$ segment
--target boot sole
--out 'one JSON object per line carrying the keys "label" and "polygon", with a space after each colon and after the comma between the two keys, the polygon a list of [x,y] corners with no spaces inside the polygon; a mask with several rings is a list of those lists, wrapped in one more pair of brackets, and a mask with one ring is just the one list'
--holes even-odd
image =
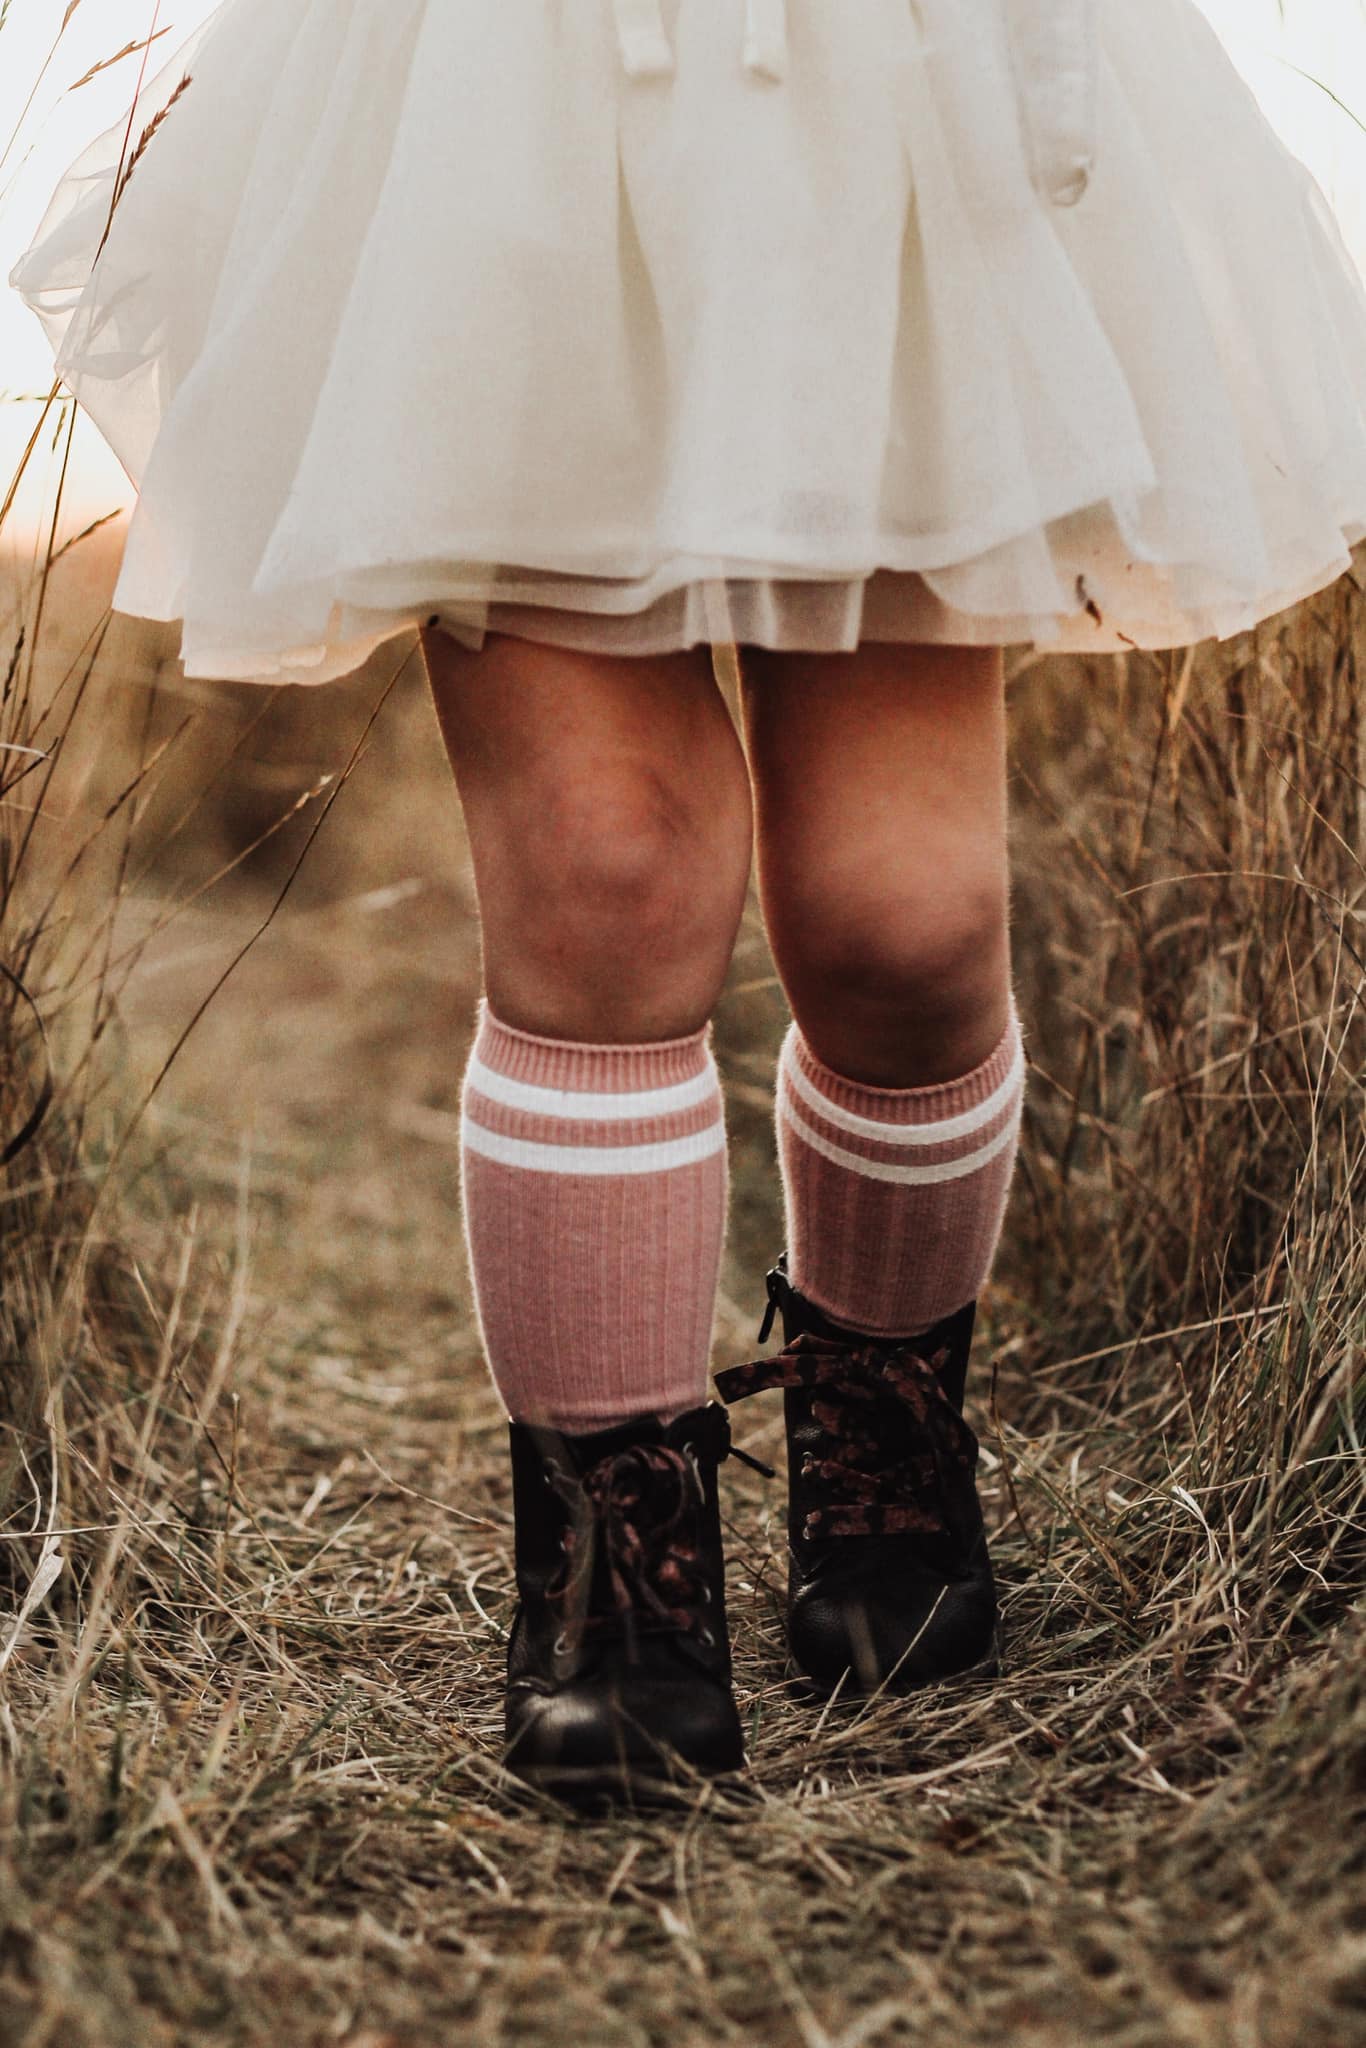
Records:
{"label": "boot sole", "polygon": [[996,1679],[1001,1675],[1004,1663],[1001,1633],[998,1628],[987,1654],[976,1663],[961,1670],[932,1676],[913,1685],[898,1685],[894,1674],[875,1688],[866,1688],[857,1682],[851,1666],[833,1682],[817,1679],[794,1663],[789,1668],[788,1683],[794,1695],[810,1704],[827,1703],[838,1693],[841,1702],[860,1705],[877,1698],[913,1699],[925,1693]]}
{"label": "boot sole", "polygon": [[534,1791],[580,1811],[589,1812],[626,1808],[654,1811],[691,1805],[700,1783],[730,1776],[744,1768],[743,1760],[738,1764],[715,1767],[694,1766],[688,1776],[651,1773],[622,1767],[598,1767],[518,1766],[514,1761],[505,1765],[511,1776]]}

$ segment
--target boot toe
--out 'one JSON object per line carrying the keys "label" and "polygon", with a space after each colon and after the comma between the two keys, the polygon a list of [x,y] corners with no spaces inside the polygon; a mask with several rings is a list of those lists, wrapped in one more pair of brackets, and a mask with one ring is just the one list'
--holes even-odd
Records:
{"label": "boot toe", "polygon": [[894,1601],[882,1589],[856,1583],[808,1585],[795,1597],[789,1618],[789,1644],[795,1661],[815,1684],[829,1692],[843,1682],[846,1691],[860,1695],[881,1689],[900,1696],[969,1671],[987,1675],[994,1665],[997,1612],[992,1585],[969,1579],[916,1586]]}
{"label": "boot toe", "polygon": [[712,1775],[741,1769],[744,1761],[739,1715],[729,1689],[701,1678],[673,1682],[627,1676],[608,1687],[588,1680],[566,1684],[551,1693],[523,1693],[510,1699],[505,1764],[516,1776],[567,1797],[630,1794],[632,1788],[694,1773]]}

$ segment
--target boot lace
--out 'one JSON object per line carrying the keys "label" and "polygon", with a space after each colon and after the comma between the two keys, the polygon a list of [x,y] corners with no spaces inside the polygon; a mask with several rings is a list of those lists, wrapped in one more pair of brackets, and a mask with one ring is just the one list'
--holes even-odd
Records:
{"label": "boot lace", "polygon": [[570,1474],[557,1460],[549,1462],[546,1475],[568,1510],[561,1540],[562,1570],[546,1596],[559,1605],[564,1618],[560,1644],[567,1648],[604,1633],[624,1632],[631,1640],[640,1628],[687,1633],[710,1647],[716,1639],[701,1615],[713,1598],[698,1538],[698,1510],[706,1498],[695,1454],[665,1445],[635,1445],[608,1455],[581,1475]]}
{"label": "boot lace", "polygon": [[941,1375],[949,1355],[946,1349],[927,1359],[903,1344],[843,1345],[808,1331],[774,1355],[717,1374],[717,1390],[728,1405],[768,1390],[802,1389],[813,1395],[809,1411],[818,1433],[818,1447],[803,1454],[802,1475],[815,1482],[819,1501],[805,1516],[806,1539],[947,1533],[951,1501],[976,1468],[978,1442],[945,1390]]}

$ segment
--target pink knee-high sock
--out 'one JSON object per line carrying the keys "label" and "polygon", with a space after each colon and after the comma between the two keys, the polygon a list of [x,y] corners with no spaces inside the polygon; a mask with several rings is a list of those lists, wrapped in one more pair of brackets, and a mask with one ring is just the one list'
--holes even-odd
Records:
{"label": "pink knee-high sock", "polygon": [[462,1176],[466,1233],[485,1351],[509,1416],[579,1434],[648,1414],[671,1418],[704,1402],[728,1193],[723,1097],[705,1033],[659,1044],[592,1046],[539,1038],[502,1025],[484,1005],[463,1091]]}
{"label": "pink knee-high sock", "polygon": [[779,1150],[786,1199],[789,1269],[795,1285],[838,1323],[885,1337],[917,1335],[976,1297],[987,1277],[1001,1229],[1017,1147],[1023,1095],[1024,1054],[1014,1013],[1005,1035],[992,1055],[969,1075],[945,1085],[907,1090],[876,1089],[843,1078],[819,1062],[794,1024],[781,1052],[777,1104]]}

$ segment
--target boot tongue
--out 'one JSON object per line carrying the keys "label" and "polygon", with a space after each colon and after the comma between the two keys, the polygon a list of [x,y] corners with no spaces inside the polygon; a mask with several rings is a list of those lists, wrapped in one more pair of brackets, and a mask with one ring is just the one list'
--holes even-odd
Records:
{"label": "boot tongue", "polygon": [[631,1646],[641,1636],[660,1630],[685,1636],[704,1630],[699,1609],[713,1598],[708,1581],[703,1527],[713,1471],[730,1433],[724,1411],[711,1406],[689,1412],[666,1425],[656,1418],[561,1441],[565,1457],[547,1460],[547,1472],[567,1518],[561,1541],[564,1571],[547,1596],[560,1602],[568,1638],[582,1646],[592,1637],[621,1634]]}
{"label": "boot tongue", "polygon": [[634,1449],[655,1446],[693,1450],[720,1460],[728,1443],[728,1419],[717,1403],[707,1403],[666,1422],[657,1416],[647,1414],[591,1433],[571,1435],[550,1430],[537,1432],[548,1449],[563,1448],[569,1454],[580,1477],[605,1460]]}
{"label": "boot tongue", "polygon": [[588,1434],[567,1437],[563,1440],[581,1477],[604,1461],[636,1448],[662,1444],[666,1439],[666,1426],[657,1416],[644,1416]]}
{"label": "boot tongue", "polygon": [[864,1331],[853,1324],[840,1323],[798,1289],[788,1275],[785,1253],[767,1276],[768,1307],[758,1341],[765,1342],[778,1315],[782,1318],[785,1344],[790,1344],[803,1334],[853,1348],[875,1346],[891,1350],[902,1346],[927,1359],[944,1355],[939,1377],[951,1401],[961,1414],[977,1305],[974,1300],[950,1314],[923,1334],[909,1337],[889,1337]]}

